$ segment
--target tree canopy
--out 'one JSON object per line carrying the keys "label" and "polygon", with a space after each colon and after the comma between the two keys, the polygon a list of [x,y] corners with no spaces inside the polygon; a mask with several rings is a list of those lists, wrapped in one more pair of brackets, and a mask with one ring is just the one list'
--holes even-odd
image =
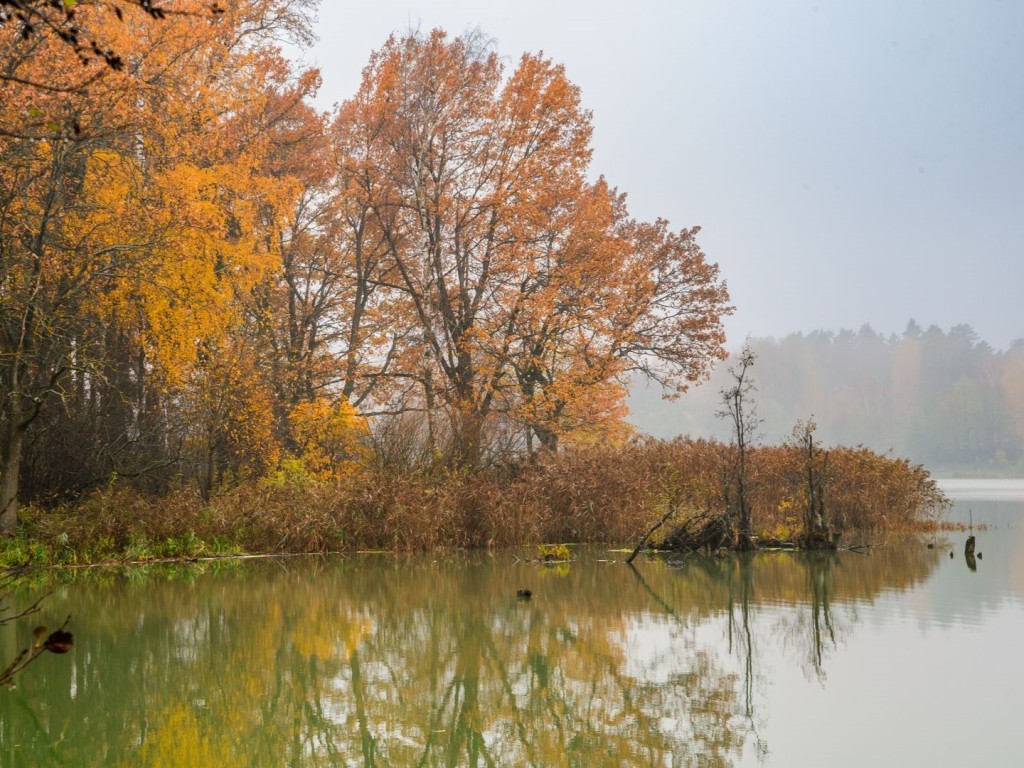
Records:
{"label": "tree canopy", "polygon": [[[0,47],[0,528],[13,529],[19,495],[58,496],[87,489],[118,475],[155,489],[181,478],[208,493],[224,481],[272,474],[285,465],[313,475],[349,470],[395,437],[418,446],[425,460],[471,469],[503,456],[622,435],[626,377],[638,371],[673,393],[703,379],[723,352],[722,317],[731,311],[726,286],[697,243],[698,228],[672,230],[666,221],[642,222],[630,217],[624,195],[590,169],[591,116],[561,65],[526,53],[510,72],[480,35],[414,34],[393,37],[372,55],[357,93],[328,115],[311,106],[320,75],[292,67],[276,40],[309,38],[307,0],[241,0],[212,11],[209,3],[4,3]],[[102,62],[83,54],[82,45],[96,39]]]}

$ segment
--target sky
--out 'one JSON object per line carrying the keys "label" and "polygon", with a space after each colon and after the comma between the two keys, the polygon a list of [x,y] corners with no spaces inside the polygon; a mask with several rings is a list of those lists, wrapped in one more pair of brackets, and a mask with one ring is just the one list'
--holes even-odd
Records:
{"label": "sky", "polygon": [[737,312],[725,322],[731,349],[748,335],[781,337],[791,332],[860,327],[867,322],[880,333],[901,332],[912,317],[921,326],[968,324],[996,349],[1024,335],[1024,5],[1016,0],[732,0],[573,0],[427,0],[417,3],[383,0],[360,4],[325,1],[319,11],[318,42],[304,58],[321,69],[323,83],[317,104],[325,109],[354,95],[371,51],[381,47],[390,33],[442,28],[454,35],[479,27],[512,69],[523,52],[541,52],[565,68],[594,117],[592,176],[602,175],[627,196],[632,215],[643,220],[666,218],[675,229],[700,225],[699,243],[727,283]]}

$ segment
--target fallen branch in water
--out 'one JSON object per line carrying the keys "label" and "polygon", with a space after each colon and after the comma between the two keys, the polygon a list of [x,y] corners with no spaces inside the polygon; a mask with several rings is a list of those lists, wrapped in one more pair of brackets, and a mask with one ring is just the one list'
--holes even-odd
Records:
{"label": "fallen branch in water", "polygon": [[650,537],[675,514],[678,508],[673,505],[666,514],[653,526],[646,532],[625,562],[630,565]]}
{"label": "fallen branch in water", "polygon": [[737,539],[728,519],[723,515],[709,512],[686,519],[669,534],[662,543],[661,547],[669,550],[694,552],[704,550],[710,553],[723,549],[737,550]]}

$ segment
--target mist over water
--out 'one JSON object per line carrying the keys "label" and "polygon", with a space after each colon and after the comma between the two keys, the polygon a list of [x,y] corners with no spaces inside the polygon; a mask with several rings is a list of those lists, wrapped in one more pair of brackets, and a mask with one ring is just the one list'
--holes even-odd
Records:
{"label": "mist over water", "polygon": [[[814,420],[819,438],[825,445],[862,445],[922,463],[939,473],[1024,476],[1024,341],[1003,350],[993,348],[965,324],[946,330],[934,326],[924,329],[911,321],[903,333],[884,336],[865,326],[857,331],[798,333],[780,339],[752,338],[750,344],[757,357],[752,373],[757,389],[754,396],[764,441],[786,440],[797,420]],[[640,430],[658,437],[684,436],[729,438],[728,426],[716,417],[722,388],[729,381],[729,360],[719,365],[712,379],[672,402],[663,401],[658,391],[637,380],[631,391],[631,420]]]}

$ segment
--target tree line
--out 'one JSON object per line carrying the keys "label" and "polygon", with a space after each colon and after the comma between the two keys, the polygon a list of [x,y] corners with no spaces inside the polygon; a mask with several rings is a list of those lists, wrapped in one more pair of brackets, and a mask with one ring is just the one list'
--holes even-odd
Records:
{"label": "tree line", "polygon": [[[758,338],[749,340],[758,360],[755,376],[762,437],[770,441],[787,436],[795,420],[813,417],[821,440],[827,444],[864,445],[879,451],[892,451],[935,469],[953,471],[1019,472],[1024,458],[1024,341],[999,351],[980,339],[969,325],[957,325],[946,331],[934,325],[926,329],[911,320],[902,334],[882,335],[866,325],[858,331],[795,333],[780,339]],[[698,388],[678,404],[661,404],[643,396],[635,402],[637,423],[664,437],[675,432],[709,436],[728,436],[726,426],[712,417],[718,390],[727,379],[723,371],[716,371],[709,383]]]}
{"label": "tree line", "polygon": [[14,530],[19,498],[64,499],[118,478],[154,492],[191,484],[206,496],[224,484],[286,471],[315,477],[346,470],[362,460],[403,468],[442,467],[467,473],[505,458],[623,436],[627,377],[636,373],[675,393],[704,378],[724,352],[721,319],[731,311],[726,285],[697,243],[698,228],[672,230],[666,221],[642,222],[630,216],[624,195],[590,169],[592,118],[561,65],[529,53],[508,69],[481,34],[448,37],[443,31],[392,37],[371,56],[356,94],[329,113],[312,107],[320,73],[294,68],[277,41],[309,42],[312,1],[250,0],[182,3],[4,3],[0,28],[0,530]]}

